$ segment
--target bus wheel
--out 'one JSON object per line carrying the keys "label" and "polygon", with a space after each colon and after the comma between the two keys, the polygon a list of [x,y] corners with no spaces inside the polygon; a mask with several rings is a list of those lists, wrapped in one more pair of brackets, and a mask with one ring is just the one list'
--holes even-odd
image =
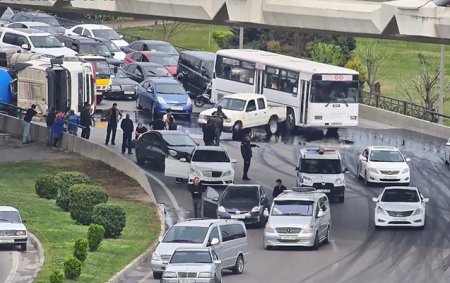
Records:
{"label": "bus wheel", "polygon": [[278,120],[276,116],[272,116],[269,121],[266,128],[267,133],[271,135],[275,135],[278,131]]}
{"label": "bus wheel", "polygon": [[294,130],[295,126],[295,114],[293,110],[294,109],[289,108],[287,109],[286,124],[286,128],[288,132],[290,132]]}
{"label": "bus wheel", "polygon": [[235,141],[240,141],[241,139],[242,123],[238,121],[234,124],[232,132],[232,140]]}

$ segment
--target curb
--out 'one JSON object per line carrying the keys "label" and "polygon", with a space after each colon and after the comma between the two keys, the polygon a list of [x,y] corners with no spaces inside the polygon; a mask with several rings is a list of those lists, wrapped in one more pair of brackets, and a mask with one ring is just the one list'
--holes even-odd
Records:
{"label": "curb", "polygon": [[[152,254],[159,242],[157,239],[147,250],[136,258],[126,266],[120,271],[114,275],[111,279],[108,280],[107,283],[117,283],[122,282],[127,275],[132,271],[137,268],[140,264],[146,261],[151,258]],[[163,214],[160,209],[156,207],[160,221],[160,233],[158,237],[158,239],[162,237],[164,235],[165,231],[165,219]]]}
{"label": "curb", "polygon": [[41,243],[38,238],[34,235],[32,233],[28,232],[30,242],[38,252],[39,258],[39,265],[37,269],[35,269],[32,275],[33,280],[36,277],[41,268],[43,264],[45,259],[45,255],[43,247]]}

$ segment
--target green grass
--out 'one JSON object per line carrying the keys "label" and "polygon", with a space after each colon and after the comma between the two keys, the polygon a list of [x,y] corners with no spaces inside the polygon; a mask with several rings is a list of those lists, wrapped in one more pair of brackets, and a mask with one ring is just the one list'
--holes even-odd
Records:
{"label": "green grass", "polygon": [[[0,205],[10,205],[20,209],[23,218],[27,220],[27,228],[41,240],[45,253],[45,262],[35,281],[45,283],[49,282],[49,276],[55,270],[62,270],[64,260],[72,255],[74,242],[80,238],[86,238],[88,226],[76,225],[68,213],[64,212],[55,204],[54,200],[46,200],[38,198],[34,189],[34,183],[37,176],[46,173],[56,173],[58,169],[46,163],[22,162],[18,163],[9,163],[0,165]],[[103,241],[98,251],[94,253],[90,253],[83,267],[81,277],[77,282],[105,282],[145,250],[158,237],[160,226],[155,207],[149,205],[123,201],[110,198],[109,202],[119,205],[125,209],[127,218],[126,226],[119,239],[108,239]]]}

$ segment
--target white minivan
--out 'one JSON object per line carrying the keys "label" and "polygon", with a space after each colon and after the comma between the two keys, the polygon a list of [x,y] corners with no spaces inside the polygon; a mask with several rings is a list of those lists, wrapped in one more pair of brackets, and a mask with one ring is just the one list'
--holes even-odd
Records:
{"label": "white minivan", "polygon": [[179,248],[211,247],[218,256],[221,261],[223,269],[230,269],[236,274],[241,274],[247,261],[249,250],[246,230],[245,226],[242,222],[234,220],[212,219],[192,219],[187,221],[179,222],[171,227],[160,241],[152,255],[151,263],[154,279],[160,279],[164,271],[174,252]]}
{"label": "white minivan", "polygon": [[43,54],[54,56],[60,56],[73,57],[78,53],[71,49],[64,46],[56,37],[49,33],[38,30],[26,28],[18,28],[14,29],[8,28],[0,29],[0,47],[4,47],[17,46],[34,53]]}

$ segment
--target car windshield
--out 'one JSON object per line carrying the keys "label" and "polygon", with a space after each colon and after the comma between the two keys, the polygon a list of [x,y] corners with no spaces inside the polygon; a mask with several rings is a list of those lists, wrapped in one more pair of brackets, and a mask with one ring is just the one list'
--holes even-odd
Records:
{"label": "car windshield", "polygon": [[110,40],[119,40],[121,39],[120,36],[115,30],[111,29],[93,29],[92,31],[94,35],[94,37],[104,38]]}
{"label": "car windshield", "polygon": [[210,253],[207,251],[176,251],[171,258],[170,263],[212,263],[212,259]]}
{"label": "car windshield", "polygon": [[30,36],[30,39],[33,44],[34,47],[37,48],[59,48],[63,47],[60,41],[55,37],[46,35],[47,36]]}
{"label": "car windshield", "polygon": [[404,162],[404,158],[403,157],[399,151],[385,151],[387,150],[380,151],[372,150],[370,154],[370,158],[369,160],[373,162]]}
{"label": "car windshield", "polygon": [[283,200],[281,201],[274,201],[274,204],[271,215],[274,216],[313,216],[313,207],[314,203],[313,201],[293,200]]}
{"label": "car windshield", "polygon": [[49,26],[32,26],[31,28],[39,30],[45,32],[52,34],[56,34],[57,33],[55,29],[53,27]]}
{"label": "car windshield", "polygon": [[222,202],[227,202],[231,201],[233,202],[238,201],[242,201],[255,200],[257,203],[258,197],[258,188],[256,187],[230,187],[225,191],[223,196],[222,198]]}
{"label": "car windshield", "polygon": [[154,50],[160,52],[171,54],[178,54],[178,51],[172,45],[168,44],[160,44],[156,45],[150,45],[150,50]]}
{"label": "car windshield", "polygon": [[215,107],[221,106],[223,108],[221,109],[226,109],[236,111],[243,111],[244,108],[246,103],[246,100],[230,98],[222,98],[217,104]]}
{"label": "car windshield", "polygon": [[381,202],[419,202],[420,199],[418,194],[416,190],[400,189],[386,189],[382,197]]}
{"label": "car windshield", "polygon": [[146,67],[145,69],[145,73],[151,76],[160,77],[162,77],[171,76],[167,69],[161,66],[162,67],[153,66],[155,67]]}
{"label": "car windshield", "polygon": [[128,77],[125,72],[121,69],[117,69],[117,71],[114,75],[114,68],[111,68],[112,75],[113,75],[117,78],[128,78]]}
{"label": "car windshield", "polygon": [[82,43],[78,46],[80,46],[79,51],[80,54],[87,54],[94,55],[98,55],[106,57],[111,57],[111,53],[105,44],[89,43]]}
{"label": "car windshield", "polygon": [[59,22],[53,17],[49,16],[45,17],[39,17],[34,19],[34,21],[38,22],[42,22],[47,24],[51,26],[58,27],[60,26]]}
{"label": "car windshield", "polygon": [[191,161],[196,162],[230,162],[228,155],[225,151],[211,150],[196,150],[193,156]]}
{"label": "car windshield", "polygon": [[150,59],[151,62],[154,63],[165,66],[176,66],[177,64],[176,60],[172,57],[169,55],[149,55]]}
{"label": "car windshield", "polygon": [[101,79],[110,78],[111,73],[111,69],[109,65],[106,61],[100,60],[91,60],[90,62],[94,64],[97,78]]}
{"label": "car windshield", "polygon": [[311,89],[311,103],[358,103],[358,93],[359,85],[357,81],[313,81]]}
{"label": "car windshield", "polygon": [[21,223],[21,221],[19,213],[16,211],[0,211],[0,222],[18,223]]}
{"label": "car windshield", "polygon": [[183,88],[181,84],[177,83],[156,83],[155,85],[155,89],[156,93],[161,94],[170,94],[181,95],[185,95],[186,93],[185,89]]}
{"label": "car windshield", "polygon": [[342,173],[342,169],[340,160],[338,159],[301,159],[300,170],[300,172],[312,174],[338,174]]}
{"label": "car windshield", "polygon": [[115,45],[112,41],[108,40],[103,40],[105,41],[102,41],[107,47],[110,52],[121,52],[120,48]]}
{"label": "car windshield", "polygon": [[206,235],[208,231],[208,227],[188,226],[172,226],[167,233],[162,242],[165,243],[195,243],[199,244],[204,242]]}
{"label": "car windshield", "polygon": [[171,146],[191,146],[195,147],[197,145],[195,142],[189,135],[185,134],[164,134],[163,137],[167,144]]}

